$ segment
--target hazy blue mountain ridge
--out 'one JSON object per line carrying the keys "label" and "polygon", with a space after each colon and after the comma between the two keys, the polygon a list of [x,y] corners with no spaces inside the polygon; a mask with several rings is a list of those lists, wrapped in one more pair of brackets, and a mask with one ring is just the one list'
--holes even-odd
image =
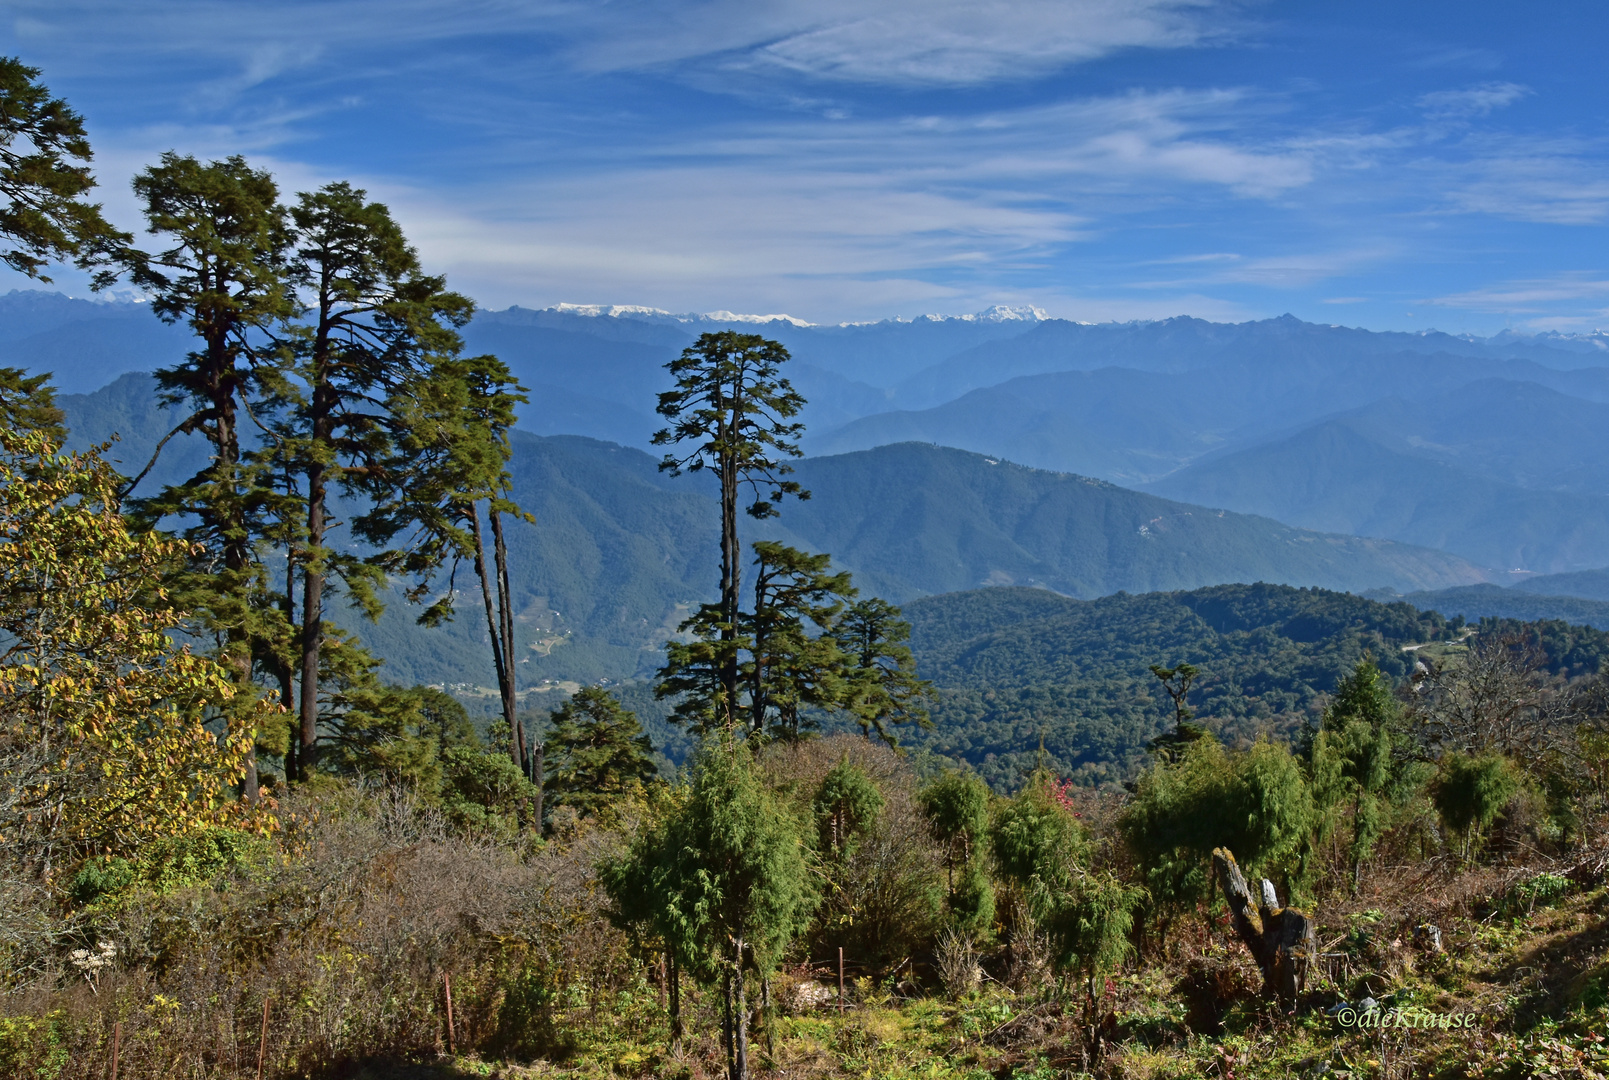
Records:
{"label": "hazy blue mountain ridge", "polygon": [[[1305,532],[1265,519],[1192,507],[1091,479],[1031,469],[957,450],[907,444],[798,462],[797,478],[814,494],[808,501],[785,500],[781,519],[750,527],[754,536],[771,536],[833,555],[865,591],[900,603],[920,596],[993,584],[1032,584],[1082,598],[1252,579],[1360,590],[1382,586],[1407,591],[1474,583],[1491,577],[1484,569],[1453,556],[1391,543]],[[707,476],[672,477],[659,471],[655,455],[582,437],[514,433],[515,497],[537,517],[537,525],[514,528],[510,539],[525,685],[546,679],[621,678],[648,672],[659,663],[657,650],[692,606],[714,595],[716,514]],[[476,682],[487,673],[462,672],[465,643],[481,640],[483,616],[472,577],[456,581],[464,614],[446,638],[410,628],[411,613],[395,606],[378,629],[338,616],[392,661],[398,678]],[[131,376],[95,395],[63,397],[76,440],[122,435],[116,449],[132,472],[175,420],[154,408],[154,382]],[[205,460],[205,447],[194,438],[174,440],[142,492],[187,474]]]}
{"label": "hazy blue mountain ridge", "polygon": [[[1603,492],[1609,477],[1601,419],[1609,403],[1609,369],[1599,336],[1472,339],[1440,334],[1380,334],[1283,318],[1229,325],[1188,318],[1094,326],[1005,314],[831,327],[638,312],[621,315],[515,308],[480,314],[465,333],[468,347],[502,355],[532,394],[520,424],[541,435],[580,434],[644,448],[661,421],[652,408],[670,379],[663,365],[704,330],[725,326],[779,337],[797,354],[788,372],[806,397],[807,450],[830,455],[910,440],[948,445],[1032,466],[1137,485],[1151,481],[1166,496],[1318,528],[1437,546],[1486,566],[1564,571],[1608,564],[1598,504],[1559,497],[1558,491]],[[134,363],[130,355],[170,363],[190,345],[183,328],[163,327],[139,304],[95,304],[39,292],[0,297],[0,343],[33,342],[22,362],[45,367],[41,342],[94,332],[104,337],[75,350],[72,364],[55,364],[64,384]],[[891,411],[919,380],[942,375],[984,384],[931,409]],[[1001,547],[1005,577],[1050,580],[1045,567],[1009,551]],[[1337,420],[1365,442],[1348,462],[1336,458]],[[127,413],[113,427],[144,425]]]}
{"label": "hazy blue mountain ridge", "polygon": [[1550,575],[1538,575],[1522,579],[1512,586],[1515,590],[1543,595],[1557,595],[1603,601],[1609,601],[1609,569],[1590,570]]}
{"label": "hazy blue mountain ridge", "polygon": [[1471,623],[1489,617],[1527,621],[1554,620],[1609,631],[1609,602],[1573,596],[1541,594],[1517,588],[1482,584],[1441,590],[1398,593],[1392,590],[1372,590],[1365,594],[1370,598],[1390,602],[1406,602],[1420,609],[1463,618]]}
{"label": "hazy blue mountain ridge", "polygon": [[1184,470],[1145,488],[1166,496],[1280,518],[1305,528],[1388,538],[1456,553],[1486,566],[1549,573],[1609,564],[1609,497],[1520,488],[1372,441],[1344,420],[1319,422],[1284,441],[1261,444]]}
{"label": "hazy blue mountain ridge", "polygon": [[[1007,457],[1040,467],[1091,474],[1129,484],[1154,482],[1208,454],[1247,448],[1301,426],[1392,397],[1436,396],[1471,383],[1495,378],[1545,387],[1560,395],[1555,401],[1609,402],[1609,368],[1554,369],[1526,360],[1500,360],[1445,354],[1395,353],[1318,359],[1269,347],[1257,353],[1239,353],[1217,365],[1173,372],[1114,365],[1023,375],[960,392],[960,396],[929,408],[895,410],[864,416],[836,429],[813,432],[806,444],[812,453],[839,453],[912,438]],[[980,362],[973,369],[982,383],[994,369]]]}

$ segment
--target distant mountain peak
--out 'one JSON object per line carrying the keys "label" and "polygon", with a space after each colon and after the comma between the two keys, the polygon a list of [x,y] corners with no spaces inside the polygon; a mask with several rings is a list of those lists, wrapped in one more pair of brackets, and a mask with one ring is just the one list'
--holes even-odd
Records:
{"label": "distant mountain peak", "polygon": [[701,325],[750,324],[766,324],[779,321],[800,327],[816,325],[787,314],[743,314],[722,310],[705,313],[673,313],[666,310],[636,305],[597,305],[560,303],[545,310],[584,317],[632,319],[651,322]]}
{"label": "distant mountain peak", "polygon": [[1012,306],[996,304],[980,312],[960,315],[949,315],[933,314],[922,316],[924,320],[936,322],[954,321],[995,323],[1016,322],[1038,322],[1047,320],[1051,317],[1044,310],[1032,305]]}

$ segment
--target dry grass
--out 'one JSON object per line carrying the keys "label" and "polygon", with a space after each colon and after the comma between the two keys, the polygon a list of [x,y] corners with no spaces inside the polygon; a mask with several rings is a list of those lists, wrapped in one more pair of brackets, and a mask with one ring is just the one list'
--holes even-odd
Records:
{"label": "dry grass", "polygon": [[[542,1031],[560,1032],[599,1011],[600,997],[636,976],[622,937],[603,918],[593,867],[610,837],[594,833],[537,851],[447,833],[438,816],[398,794],[346,791],[315,806],[291,807],[293,825],[268,856],[203,886],[134,898],[93,913],[81,934],[117,944],[119,962],[91,983],[64,963],[1,999],[2,1066],[41,1065],[39,1076],[96,1076],[108,1067],[114,1028],[119,1039],[120,1080],[168,1080],[255,1076],[260,1051],[266,1076],[338,1076],[360,1070],[364,1063],[427,1061],[446,1049],[445,986],[452,978],[456,1047],[531,1052]],[[529,1031],[508,1032],[507,1016],[517,1005],[530,1015]],[[536,998],[530,1003],[510,1002],[520,992]]]}

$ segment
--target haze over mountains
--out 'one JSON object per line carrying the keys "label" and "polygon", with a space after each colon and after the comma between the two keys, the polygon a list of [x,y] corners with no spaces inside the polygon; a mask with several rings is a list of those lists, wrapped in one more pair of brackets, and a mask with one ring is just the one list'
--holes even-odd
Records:
{"label": "haze over mountains", "polygon": [[[774,533],[832,553],[866,589],[899,600],[992,584],[1038,585],[1076,598],[1256,580],[1423,597],[1455,589],[1470,618],[1519,599],[1496,587],[1548,573],[1560,593],[1589,588],[1580,574],[1609,564],[1609,341],[1603,334],[1471,337],[1362,331],[1283,318],[1227,326],[1190,318],[1094,326],[1049,319],[1034,309],[993,309],[975,316],[818,327],[780,316],[677,315],[640,309],[563,307],[482,312],[465,331],[469,350],[497,352],[531,391],[515,450],[521,497],[545,524],[526,538],[525,625],[536,675],[568,678],[640,671],[677,616],[714,584],[698,541],[712,521],[697,483],[658,474],[648,451],[657,393],[669,384],[664,365],[706,330],[731,327],[779,339],[794,353],[787,374],[809,401],[801,476],[817,497],[787,505]],[[154,410],[147,372],[193,347],[184,328],[163,326],[139,303],[94,303],[38,292],[0,296],[0,362],[55,372],[78,442],[122,436],[113,453],[132,474],[175,420]],[[177,439],[152,482],[199,465],[204,448]],[[364,631],[396,638],[395,664],[438,669],[453,657],[410,657],[403,625]]]}
{"label": "haze over mountains", "polygon": [[[924,444],[900,444],[798,462],[797,477],[813,495],[808,501],[787,500],[781,518],[752,526],[753,533],[832,553],[865,592],[903,603],[919,597],[988,585],[1032,585],[1079,598],[1256,580],[1358,590],[1380,586],[1408,592],[1484,581],[1482,569],[1453,555],[1394,543],[1297,530],[1268,519],[1192,507],[1091,479],[1017,466],[978,454]],[[671,477],[657,470],[657,458],[636,449],[579,436],[514,435],[514,498],[536,516],[536,524],[510,531],[512,564],[527,683],[647,674],[659,664],[659,648],[685,614],[714,590],[718,514],[707,477]],[[488,665],[474,590],[465,590],[465,614],[447,635],[414,633],[407,609],[396,603],[378,628],[345,621],[387,658],[396,677],[443,683]],[[92,432],[121,432],[110,454],[128,474],[142,469],[154,445],[180,418],[156,407],[153,381],[134,373],[93,394],[62,397],[77,442],[89,442]],[[149,482],[154,486],[200,465],[205,451],[197,438],[172,441]]]}
{"label": "haze over mountains", "polygon": [[[1193,503],[1268,516],[1302,527],[1434,546],[1496,570],[1553,573],[1609,566],[1609,339],[1602,335],[1475,338],[1438,334],[1378,333],[1278,319],[1229,326],[1190,319],[1093,326],[1039,318],[1036,312],[995,312],[979,318],[816,328],[776,320],[761,327],[794,351],[793,380],[810,402],[804,448],[819,456],[915,440],[966,449],[1031,466],[1095,477]],[[470,344],[503,355],[535,391],[523,425],[541,433],[578,433],[643,447],[658,424],[649,407],[664,383],[663,362],[715,321],[514,309],[484,315],[470,328]]]}

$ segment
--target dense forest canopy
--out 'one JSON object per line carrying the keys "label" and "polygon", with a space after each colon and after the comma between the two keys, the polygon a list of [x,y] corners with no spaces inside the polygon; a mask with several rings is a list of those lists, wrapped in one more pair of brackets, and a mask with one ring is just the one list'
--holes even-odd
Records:
{"label": "dense forest canopy", "polygon": [[920,671],[941,689],[933,733],[913,736],[914,743],[947,758],[967,762],[998,787],[1013,788],[1036,766],[1041,735],[1047,760],[1060,773],[1090,782],[1123,779],[1144,761],[1143,745],[1172,717],[1172,707],[1148,666],[1186,661],[1203,672],[1189,698],[1202,720],[1232,743],[1268,731],[1287,737],[1317,716],[1326,698],[1359,661],[1369,656],[1392,678],[1404,677],[1413,663],[1403,647],[1443,640],[1462,624],[1402,603],[1386,604],[1327,590],[1256,584],[1077,601],[1040,590],[999,588],[922,599],[907,606]]}

